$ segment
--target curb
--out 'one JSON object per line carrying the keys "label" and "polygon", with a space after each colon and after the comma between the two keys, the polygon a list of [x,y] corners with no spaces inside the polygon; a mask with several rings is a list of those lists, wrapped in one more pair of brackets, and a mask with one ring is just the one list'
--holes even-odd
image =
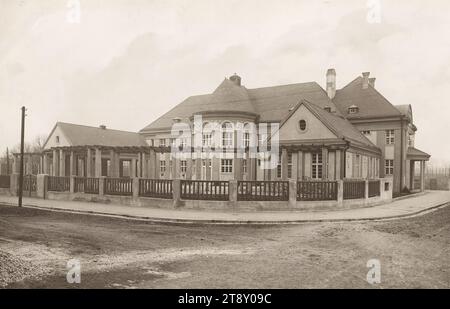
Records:
{"label": "curb", "polygon": [[[69,213],[91,215],[123,219],[137,221],[141,221],[161,224],[184,225],[292,225],[308,223],[324,223],[329,222],[333,223],[344,222],[359,222],[382,221],[386,221],[398,219],[410,218],[426,214],[450,205],[450,201],[425,209],[407,214],[381,217],[336,219],[318,219],[296,220],[269,221],[253,220],[244,221],[234,220],[200,220],[178,219],[147,217],[128,215],[123,215],[106,213],[91,211],[75,210],[71,210],[60,208],[51,208],[27,204],[22,207],[48,211]],[[1,202],[0,205],[18,207],[14,204]]]}

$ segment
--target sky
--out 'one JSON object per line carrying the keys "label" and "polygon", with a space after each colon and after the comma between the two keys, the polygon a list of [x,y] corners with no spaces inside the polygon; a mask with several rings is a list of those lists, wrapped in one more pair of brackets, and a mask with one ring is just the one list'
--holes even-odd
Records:
{"label": "sky", "polygon": [[318,1],[282,0],[278,1],[236,0],[143,1],[137,0],[0,0],[0,153],[20,142],[20,106],[27,106],[26,141],[32,141],[36,135],[48,135],[57,121],[97,126],[103,124],[110,128],[132,131],[138,131],[189,96],[210,93],[227,77],[235,73],[241,76],[243,85],[250,88],[315,81],[325,88],[325,74],[328,68],[335,68],[337,73],[337,88],[342,87],[367,70],[376,78],[376,87],[392,104],[412,104],[414,121],[418,129],[415,141],[416,147],[431,154],[436,162],[450,162],[450,144],[448,136],[450,129],[450,103],[446,95],[450,93],[450,0],[412,0],[380,1],[374,0]]}

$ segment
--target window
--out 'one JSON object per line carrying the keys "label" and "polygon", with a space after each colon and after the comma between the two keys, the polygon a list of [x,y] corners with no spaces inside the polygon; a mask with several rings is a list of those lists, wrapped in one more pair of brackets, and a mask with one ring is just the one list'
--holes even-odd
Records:
{"label": "window", "polygon": [[325,105],[324,110],[331,113],[331,107],[330,106],[326,106]]}
{"label": "window", "polygon": [[248,132],[244,132],[243,139],[245,149],[246,148],[250,146],[250,133]]}
{"label": "window", "polygon": [[182,173],[186,173],[187,169],[187,161],[185,160],[181,160],[180,163],[180,168]]}
{"label": "window", "polygon": [[208,147],[208,148],[212,146],[212,133],[208,132],[209,133],[203,133],[202,138],[202,143],[203,147]]}
{"label": "window", "polygon": [[359,108],[355,105],[351,105],[353,106],[348,107],[348,113],[350,114],[354,114],[359,112]]}
{"label": "window", "polygon": [[386,137],[386,143],[387,145],[392,144],[394,144],[394,130],[387,130],[385,131]]}
{"label": "window", "polygon": [[176,139],[174,138],[170,138],[170,145],[173,147],[177,146],[176,145]]}
{"label": "window", "polygon": [[165,139],[159,139],[159,146],[161,147],[165,147],[166,146],[166,142]]}
{"label": "window", "polygon": [[301,131],[305,131],[306,129],[306,121],[302,119],[302,120],[299,121],[299,127]]}
{"label": "window", "polygon": [[394,167],[394,161],[392,160],[385,160],[385,175],[393,175]]}
{"label": "window", "polygon": [[292,178],[292,153],[288,153],[287,159],[288,163],[287,161],[288,167],[288,171],[287,171],[288,173],[287,177],[290,178]]}
{"label": "window", "polygon": [[161,160],[160,163],[160,173],[163,174],[166,172],[166,162],[165,160]]}
{"label": "window", "polygon": [[243,173],[247,173],[247,159],[243,159],[242,164]]}
{"label": "window", "polygon": [[233,127],[231,123],[227,122],[226,122],[222,124],[222,147],[232,147],[233,145]]}
{"label": "window", "polygon": [[371,133],[371,131],[369,130],[365,130],[361,132],[363,135],[370,135]]}
{"label": "window", "polygon": [[322,177],[322,153],[313,153],[312,156],[312,178],[315,179],[321,179]]}
{"label": "window", "polygon": [[56,136],[56,143],[59,143],[60,141],[60,137],[58,136]]}
{"label": "window", "polygon": [[221,159],[221,172],[224,173],[232,173],[233,171],[233,160],[231,159]]}

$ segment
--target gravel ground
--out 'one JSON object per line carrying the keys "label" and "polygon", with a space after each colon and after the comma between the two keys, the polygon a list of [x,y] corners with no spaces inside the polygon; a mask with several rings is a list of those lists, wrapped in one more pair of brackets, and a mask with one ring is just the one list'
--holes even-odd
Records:
{"label": "gravel ground", "polygon": [[[0,287],[15,288],[288,288],[450,288],[449,246],[450,242],[450,206],[419,217],[380,222],[350,223],[312,223],[289,226],[220,226],[166,225],[95,216],[52,212],[34,209],[0,206]],[[371,285],[366,281],[367,261],[374,258],[381,261],[381,284]],[[68,284],[66,280],[67,261],[76,258],[81,262],[81,284]]]}

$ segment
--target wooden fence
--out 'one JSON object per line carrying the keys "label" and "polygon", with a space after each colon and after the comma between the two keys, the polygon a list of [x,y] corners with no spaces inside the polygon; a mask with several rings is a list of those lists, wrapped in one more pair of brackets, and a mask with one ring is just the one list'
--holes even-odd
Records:
{"label": "wooden fence", "polygon": [[344,180],[343,185],[343,199],[355,199],[364,198],[365,196],[365,181],[363,180]]}
{"label": "wooden fence", "polygon": [[368,197],[371,197],[380,196],[380,180],[369,180],[369,188]]}
{"label": "wooden fence", "polygon": [[37,176],[35,175],[24,175],[23,190],[23,194],[26,195],[31,196],[32,194],[32,193],[36,192],[37,186]]}
{"label": "wooden fence", "polygon": [[238,195],[237,197],[238,201],[289,201],[289,181],[238,181]]}
{"label": "wooden fence", "polygon": [[133,191],[132,192],[133,182],[131,178],[105,178],[104,181],[104,193],[108,195],[133,196],[132,195]]}
{"label": "wooden fence", "polygon": [[337,181],[297,181],[297,201],[316,201],[333,200],[337,200],[337,192],[338,190],[337,185]]}
{"label": "wooden fence", "polygon": [[181,199],[192,200],[205,200],[228,201],[229,199],[229,181],[212,181],[190,180],[181,180]]}
{"label": "wooden fence", "polygon": [[139,196],[157,198],[172,199],[173,195],[173,185],[172,180],[156,179],[139,179]]}
{"label": "wooden fence", "polygon": [[74,180],[74,192],[78,192],[90,194],[99,194],[99,178],[93,178],[75,177]]}
{"label": "wooden fence", "polygon": [[10,188],[10,177],[11,179],[10,175],[0,175],[0,188]]}
{"label": "wooden fence", "polygon": [[47,189],[48,191],[52,191],[61,192],[70,191],[70,177],[62,177],[52,176],[48,176],[47,181]]}

